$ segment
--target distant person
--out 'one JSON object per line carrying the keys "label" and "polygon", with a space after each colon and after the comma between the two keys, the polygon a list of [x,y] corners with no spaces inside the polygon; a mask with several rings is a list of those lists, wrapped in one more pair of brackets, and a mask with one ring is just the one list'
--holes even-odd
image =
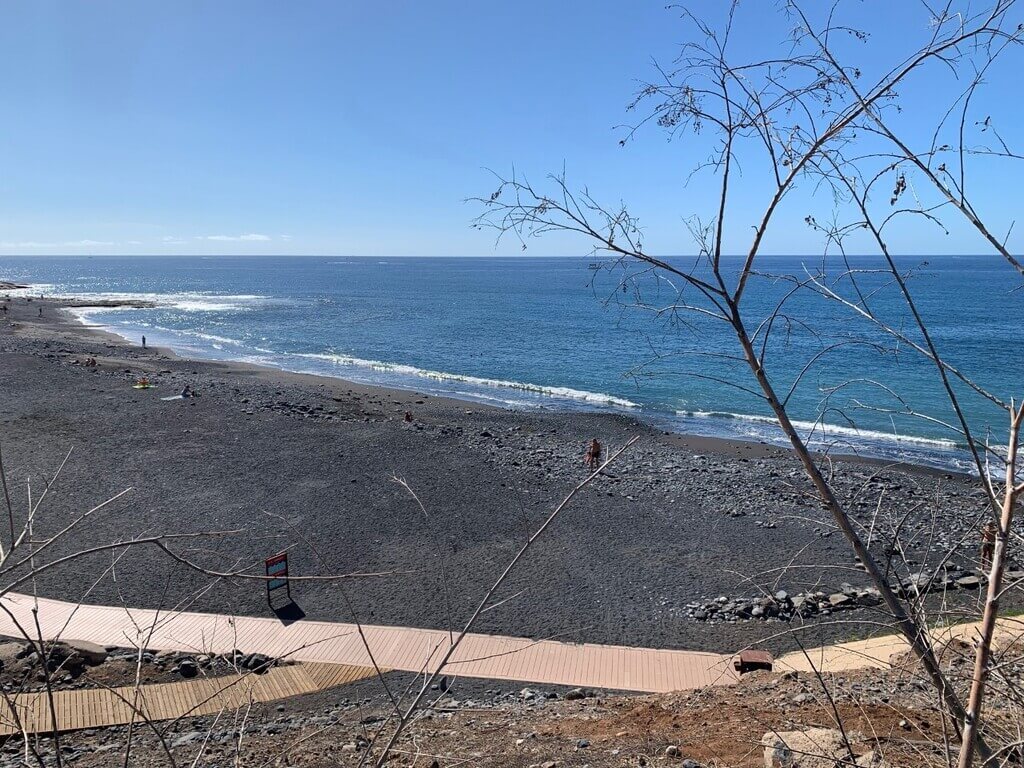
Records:
{"label": "distant person", "polygon": [[43,308],[41,307],[39,307],[38,314],[39,318],[43,316]]}
{"label": "distant person", "polygon": [[145,335],[142,335],[141,339],[143,348],[146,348],[147,344]]}
{"label": "distant person", "polygon": [[596,438],[591,441],[585,455],[584,460],[590,469],[595,469],[599,466],[602,452],[602,446]]}
{"label": "distant person", "polygon": [[193,397],[193,391],[190,386],[191,385],[186,384],[183,389],[180,396],[183,398],[188,398]]}
{"label": "distant person", "polygon": [[998,529],[996,525],[993,521],[988,521],[982,529],[982,538],[980,555],[982,570],[987,570],[991,567],[994,557],[995,546]]}

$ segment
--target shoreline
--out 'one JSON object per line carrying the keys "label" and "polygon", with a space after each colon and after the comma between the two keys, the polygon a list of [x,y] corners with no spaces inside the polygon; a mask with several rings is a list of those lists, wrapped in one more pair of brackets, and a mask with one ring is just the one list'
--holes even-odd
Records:
{"label": "shoreline", "polygon": [[[697,434],[664,428],[671,423],[661,414],[644,416],[642,407],[630,408],[599,408],[582,403],[578,409],[538,406],[537,410],[568,413],[588,413],[618,416],[632,421],[639,429],[654,430],[685,448],[702,447],[720,452],[734,453],[738,450],[750,450],[749,446],[756,446],[756,455],[790,454],[791,448],[784,444],[760,440]],[[339,381],[349,386],[378,389],[382,392],[422,395],[419,389],[362,382],[327,373],[296,371],[269,363],[257,363],[234,359],[223,360],[182,354],[167,346],[151,347],[174,359],[189,360],[204,364],[218,364],[235,368],[247,368],[272,374],[311,377],[311,381]],[[54,307],[62,311],[74,326],[130,348],[138,346],[130,339],[103,325],[89,325],[85,318],[70,311],[76,308],[110,308],[117,307],[150,308],[157,306],[154,302],[134,299],[104,299],[64,298],[43,299]],[[971,478],[971,473],[955,468],[862,454],[829,451],[827,455],[836,460],[931,474]],[[515,413],[530,412],[535,409],[495,404],[469,394],[451,393],[430,393],[428,397]],[[813,456],[820,458],[826,454],[812,449]],[[778,428],[777,424],[768,419],[769,428]],[[907,437],[908,442],[914,443],[919,438]]]}

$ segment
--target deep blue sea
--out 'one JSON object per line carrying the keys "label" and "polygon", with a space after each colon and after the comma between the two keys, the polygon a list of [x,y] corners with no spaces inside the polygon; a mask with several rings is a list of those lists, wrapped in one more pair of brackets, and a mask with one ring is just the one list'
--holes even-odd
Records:
{"label": "deep blue sea", "polygon": [[[623,291],[621,270],[594,269],[589,259],[559,258],[143,257],[0,257],[0,278],[32,283],[35,294],[145,298],[159,305],[152,309],[81,309],[79,317],[137,342],[144,333],[150,343],[202,358],[239,360],[481,401],[510,408],[603,409],[626,412],[679,432],[779,442],[783,436],[756,395],[749,371],[732,357],[738,351],[730,329],[712,318],[680,309],[678,286],[639,271]],[[965,467],[962,437],[946,425],[954,418],[930,363],[904,343],[898,348],[874,327],[835,302],[803,290],[789,298],[773,322],[765,363],[783,395],[801,370],[807,371],[789,399],[790,410],[815,443],[833,443],[836,450],[946,467]],[[994,257],[905,258],[915,275],[909,283],[937,343],[950,362],[1002,397],[1024,396],[1024,293],[1012,271]],[[765,257],[743,301],[751,332],[767,319],[791,285],[774,276],[820,269],[821,258]],[[860,273],[862,296],[885,321],[920,339],[891,281],[871,271],[882,263],[866,256],[850,262]],[[1001,412],[958,385],[973,426],[998,438],[1005,430]],[[858,301],[849,280],[838,280],[836,290]],[[845,266],[827,264],[830,279],[838,278]]]}

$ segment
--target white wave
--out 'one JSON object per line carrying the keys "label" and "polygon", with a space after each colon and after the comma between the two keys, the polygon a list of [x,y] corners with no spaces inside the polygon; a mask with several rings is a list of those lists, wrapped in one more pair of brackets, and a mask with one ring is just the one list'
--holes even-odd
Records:
{"label": "white wave", "polygon": [[[896,442],[923,446],[945,450],[955,450],[959,445],[953,440],[937,439],[857,428],[852,426],[837,425],[828,423],[793,420],[793,426],[820,440],[836,439],[840,437],[848,437],[866,441]],[[779,428],[776,418],[758,415],[716,411],[678,410],[676,416],[706,419],[723,419],[747,422]]]}
{"label": "white wave", "polygon": [[566,387],[546,386],[523,382],[485,378],[467,375],[423,369],[413,366],[359,358],[343,355],[309,353],[296,356],[329,362],[336,365],[357,367],[442,381],[458,382],[481,387],[506,388],[552,397],[627,408],[640,408],[638,404],[625,399],[602,393],[595,393]]}
{"label": "white wave", "polygon": [[56,286],[52,284],[32,283],[20,283],[16,280],[10,280],[13,282],[26,285],[26,288],[10,289],[3,289],[0,293],[5,296],[16,297],[44,295],[52,296],[51,290]]}
{"label": "white wave", "polygon": [[[226,344],[236,346],[243,346],[244,342],[236,339],[198,331],[182,329],[175,329],[157,325],[152,326],[155,330],[181,336],[187,336],[201,339],[219,344]],[[143,325],[143,323],[138,324]]]}
{"label": "white wave", "polygon": [[[151,303],[160,308],[170,308],[188,312],[214,312],[245,311],[260,303],[267,301],[270,297],[253,294],[217,294],[198,292],[164,293],[150,292],[68,292],[50,294],[56,298],[77,299],[96,301],[134,301]],[[133,307],[101,307],[95,311],[140,311]],[[34,287],[37,293],[39,288]]]}

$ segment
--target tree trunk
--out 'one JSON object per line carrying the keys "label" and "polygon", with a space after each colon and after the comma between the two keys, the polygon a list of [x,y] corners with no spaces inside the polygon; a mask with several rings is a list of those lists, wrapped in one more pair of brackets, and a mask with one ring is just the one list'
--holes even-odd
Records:
{"label": "tree trunk", "polygon": [[963,721],[963,737],[958,762],[958,768],[971,768],[974,754],[974,742],[979,731],[993,637],[999,610],[999,600],[1007,556],[1007,545],[1019,488],[1015,488],[1017,447],[1024,409],[1023,405],[1020,410],[1012,414],[1010,434],[1008,445],[1005,493],[989,573],[986,600],[976,652],[971,688]]}

